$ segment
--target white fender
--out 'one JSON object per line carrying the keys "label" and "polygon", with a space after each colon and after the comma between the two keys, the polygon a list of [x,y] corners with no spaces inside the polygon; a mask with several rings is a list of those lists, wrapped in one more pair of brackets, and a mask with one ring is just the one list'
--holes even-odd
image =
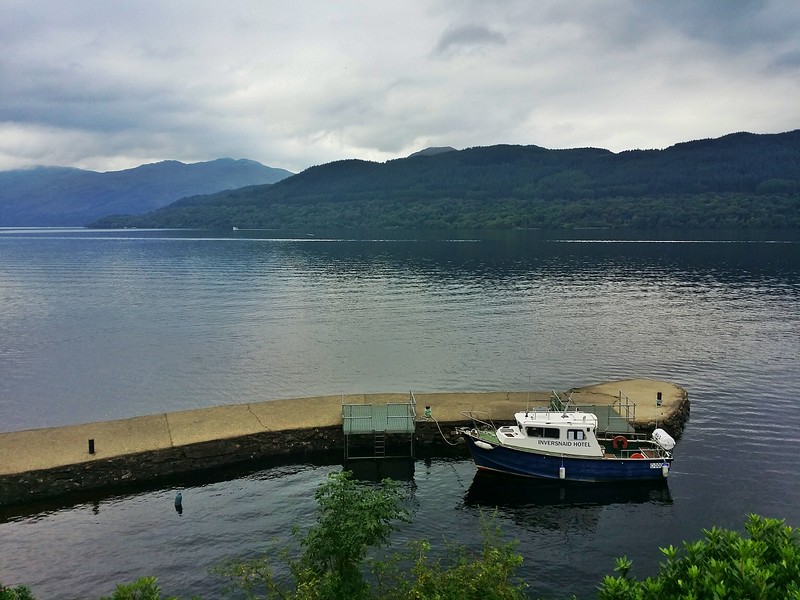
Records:
{"label": "white fender", "polygon": [[481,440],[475,440],[475,445],[480,448],[486,450],[492,450],[493,446]]}
{"label": "white fender", "polygon": [[663,448],[668,451],[673,449],[675,445],[675,441],[664,429],[658,428],[652,432],[651,436],[654,442],[655,442]]}

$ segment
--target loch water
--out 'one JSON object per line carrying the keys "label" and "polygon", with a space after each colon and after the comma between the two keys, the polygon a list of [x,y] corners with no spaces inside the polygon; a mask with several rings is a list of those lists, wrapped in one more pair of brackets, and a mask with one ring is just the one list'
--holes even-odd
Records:
{"label": "loch water", "polygon": [[[445,540],[478,545],[481,514],[493,512],[506,536],[517,539],[524,562],[520,572],[536,598],[588,597],[618,556],[628,555],[638,575],[654,574],[661,557],[658,547],[698,538],[711,525],[741,529],[748,512],[781,518],[800,526],[800,415],[797,398],[800,368],[800,236],[783,232],[458,232],[428,232],[114,231],[0,228],[0,431],[13,431],[228,404],[327,394],[418,391],[559,390],[608,380],[641,377],[671,381],[688,389],[692,414],[675,451],[676,460],[665,486],[575,485],[480,476],[468,459],[436,456],[362,476],[394,475],[402,481],[413,517],[393,538],[395,546],[424,537],[441,549]],[[261,465],[59,502],[0,509],[0,582],[29,584],[38,598],[96,598],[141,575],[156,575],[166,594],[220,596],[225,583],[207,568],[267,550],[314,519],[313,492],[331,471],[342,469],[340,455],[321,462]],[[173,507],[177,490],[184,496],[182,514]]]}

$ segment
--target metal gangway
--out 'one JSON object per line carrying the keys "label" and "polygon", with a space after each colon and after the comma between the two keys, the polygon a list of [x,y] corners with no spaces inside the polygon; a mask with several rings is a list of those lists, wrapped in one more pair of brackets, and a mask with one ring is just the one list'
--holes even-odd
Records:
{"label": "metal gangway", "polygon": [[[414,438],[416,418],[416,401],[413,392],[409,391],[409,397],[408,402],[380,404],[347,404],[342,394],[342,418],[344,437],[344,461],[355,459],[398,458],[414,458]],[[387,435],[401,436],[408,435],[408,454],[402,455],[387,455]],[[368,456],[353,455],[354,436],[358,436],[362,439],[372,437],[372,455]]]}

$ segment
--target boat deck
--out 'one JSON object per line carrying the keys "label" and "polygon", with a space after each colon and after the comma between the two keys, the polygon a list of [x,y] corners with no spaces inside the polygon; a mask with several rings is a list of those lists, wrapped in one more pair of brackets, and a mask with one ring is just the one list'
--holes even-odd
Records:
{"label": "boat deck", "polygon": [[661,460],[661,456],[659,456],[658,452],[652,449],[647,449],[633,448],[635,449],[630,449],[618,451],[606,451],[603,458],[612,459],[617,459],[630,458],[632,454],[639,453],[643,455],[645,459]]}

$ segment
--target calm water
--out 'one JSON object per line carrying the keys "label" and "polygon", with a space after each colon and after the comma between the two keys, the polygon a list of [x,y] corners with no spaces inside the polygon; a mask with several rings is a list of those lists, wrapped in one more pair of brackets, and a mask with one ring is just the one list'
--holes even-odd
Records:
{"label": "calm water", "polygon": [[[673,381],[689,389],[693,408],[667,488],[573,487],[532,482],[522,486],[476,476],[472,462],[442,458],[417,462],[412,473],[402,473],[415,520],[397,535],[397,543],[421,537],[476,543],[479,514],[495,506],[503,530],[521,541],[525,575],[534,594],[563,599],[573,593],[587,596],[619,554],[631,556],[639,574],[653,574],[660,557],[657,547],[699,537],[704,526],[740,527],[747,513],[756,512],[800,525],[800,417],[795,409],[800,349],[800,244],[792,236],[768,234],[746,239],[722,233],[685,239],[663,234],[624,239],[609,233],[466,235],[444,239],[418,234],[279,236],[271,232],[0,230],[0,432],[234,403],[323,394],[416,391],[562,389],[616,378],[649,377]],[[328,464],[276,466],[204,480],[186,480],[126,495],[94,497],[73,505],[43,505],[0,512],[0,581],[29,583],[40,598],[94,598],[111,592],[114,583],[153,573],[167,593],[219,595],[222,582],[205,569],[236,555],[250,555],[287,535],[289,524],[313,521],[313,490],[338,463],[335,455]],[[182,489],[185,511],[179,516],[171,505],[176,489]]]}

